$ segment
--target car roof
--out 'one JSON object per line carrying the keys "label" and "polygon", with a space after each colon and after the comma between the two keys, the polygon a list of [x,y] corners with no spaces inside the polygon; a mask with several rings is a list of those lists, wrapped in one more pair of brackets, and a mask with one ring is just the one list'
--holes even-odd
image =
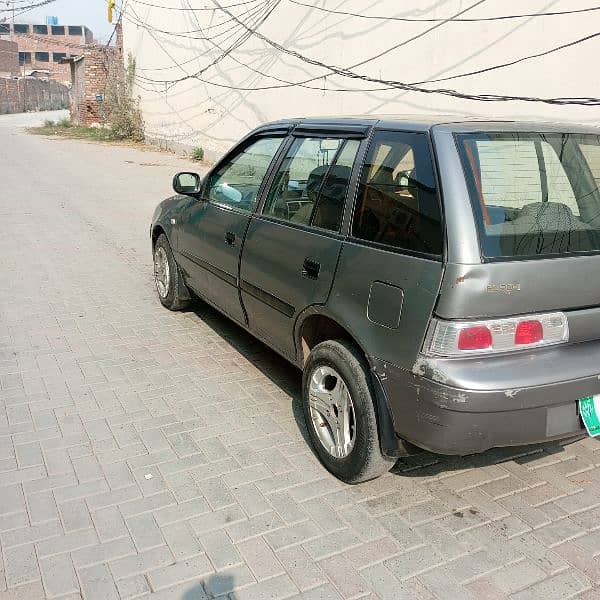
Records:
{"label": "car roof", "polygon": [[442,130],[456,132],[496,131],[542,132],[558,132],[589,133],[600,134],[600,129],[595,125],[578,122],[565,122],[534,120],[522,120],[511,118],[502,118],[494,119],[479,116],[452,114],[386,115],[305,117],[294,119],[286,119],[264,124],[259,130],[269,129],[274,127],[289,126],[334,126],[339,127],[374,126],[415,131],[429,131],[434,127]]}

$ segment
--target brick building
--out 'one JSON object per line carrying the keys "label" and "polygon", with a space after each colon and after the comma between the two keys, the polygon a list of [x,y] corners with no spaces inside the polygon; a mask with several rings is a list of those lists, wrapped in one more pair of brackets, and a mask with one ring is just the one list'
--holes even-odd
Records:
{"label": "brick building", "polygon": [[110,84],[123,77],[122,29],[119,23],[116,28],[116,45],[108,47],[101,45],[90,45],[83,50],[80,56],[65,59],[70,65],[72,87],[71,92],[71,118],[74,123],[89,125],[107,122],[107,115],[105,105],[107,90]]}
{"label": "brick building", "polygon": [[0,77],[10,77],[19,74],[18,44],[9,40],[0,39]]}
{"label": "brick building", "polygon": [[50,77],[61,82],[71,82],[71,74],[69,65],[64,63],[64,59],[82,55],[84,48],[93,43],[93,32],[86,27],[79,25],[47,25],[11,23],[2,23],[0,27],[0,40],[10,40],[18,44],[18,56],[21,75],[27,75],[33,71],[42,72],[47,71]]}

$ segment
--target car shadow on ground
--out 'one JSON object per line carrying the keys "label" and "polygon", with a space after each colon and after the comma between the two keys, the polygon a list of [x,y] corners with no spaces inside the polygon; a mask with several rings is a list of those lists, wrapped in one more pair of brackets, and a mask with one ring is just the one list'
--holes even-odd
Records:
{"label": "car shadow on ground", "polygon": [[[292,410],[299,431],[310,449],[316,456],[306,428],[301,402],[301,372],[280,355],[212,307],[200,300],[196,300],[190,310],[205,324],[211,328],[216,334],[251,361],[253,365],[273,383],[292,398]],[[565,446],[584,437],[581,435],[567,440],[522,446],[491,449],[481,454],[462,456],[446,456],[436,454],[414,447],[414,454],[399,459],[391,470],[394,474],[405,477],[431,477],[444,473],[494,465],[509,461],[524,464],[540,459],[541,457],[564,452]]]}
{"label": "car shadow on ground", "polygon": [[227,600],[236,600],[237,596],[233,590],[235,587],[235,577],[229,573],[223,572],[219,572],[195,583],[183,593],[180,600],[205,600],[208,598],[227,598]]}

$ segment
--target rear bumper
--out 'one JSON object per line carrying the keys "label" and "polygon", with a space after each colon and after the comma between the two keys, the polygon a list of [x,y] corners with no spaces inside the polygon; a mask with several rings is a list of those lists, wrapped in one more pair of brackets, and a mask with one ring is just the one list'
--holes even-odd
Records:
{"label": "rear bumper", "polygon": [[[440,454],[463,455],[482,452],[494,447],[522,445],[572,437],[586,432],[578,413],[577,399],[600,393],[600,344],[580,344],[581,348],[562,348],[535,354],[535,376],[532,377],[532,359],[526,354],[481,359],[449,360],[426,360],[416,364],[412,373],[382,361],[373,360],[372,365],[380,380],[394,421],[394,430],[398,436],[418,446]],[[563,365],[576,361],[579,352],[578,368],[570,370]],[[511,387],[499,387],[497,381],[505,379],[511,383]],[[525,386],[525,382],[533,380],[536,384]],[[570,352],[568,361],[563,356]]]}

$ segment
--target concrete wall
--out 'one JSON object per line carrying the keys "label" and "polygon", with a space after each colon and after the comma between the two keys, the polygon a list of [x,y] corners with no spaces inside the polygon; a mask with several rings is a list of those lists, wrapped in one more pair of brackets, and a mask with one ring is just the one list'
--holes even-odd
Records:
{"label": "concrete wall", "polygon": [[40,111],[63,109],[69,107],[69,88],[55,81],[44,81],[30,78],[10,79],[0,79],[0,114]]}
{"label": "concrete wall", "polygon": [[[464,113],[490,116],[582,121],[592,123],[600,122],[600,107],[560,106],[521,102],[480,102],[441,95],[385,89],[381,85],[344,78],[281,52],[252,36],[224,58],[223,54],[245,31],[220,10],[180,10],[186,7],[204,8],[208,4],[195,0],[162,0],[172,10],[155,8],[129,0],[124,20],[124,51],[137,57],[138,85],[148,136],[179,144],[204,146],[208,157],[221,152],[254,125],[277,118],[321,114],[338,115],[365,114]],[[449,77],[503,63],[546,50],[597,32],[600,10],[578,14],[470,22],[449,22],[377,59],[355,67],[354,72],[378,78],[415,82]],[[432,27],[436,22],[409,22],[329,14],[282,0],[258,31],[288,48],[316,60],[343,67],[352,66]],[[481,74],[421,85],[426,88],[446,87],[463,92],[544,97],[587,96],[600,97],[600,73],[593,65],[600,46],[600,37],[551,54]],[[333,2],[303,0],[308,4],[367,15],[421,19],[444,19],[473,4],[463,0],[382,0]],[[486,2],[464,14],[463,19],[505,15],[579,9],[596,5],[592,0],[506,0],[502,2]],[[295,86],[271,90],[247,91],[243,88],[282,85],[280,80],[291,82],[309,81],[305,87]],[[231,9],[249,24],[254,20],[247,3]],[[163,82],[193,75],[217,60],[196,79],[192,78],[172,86]],[[158,31],[177,32],[175,37]]]}

